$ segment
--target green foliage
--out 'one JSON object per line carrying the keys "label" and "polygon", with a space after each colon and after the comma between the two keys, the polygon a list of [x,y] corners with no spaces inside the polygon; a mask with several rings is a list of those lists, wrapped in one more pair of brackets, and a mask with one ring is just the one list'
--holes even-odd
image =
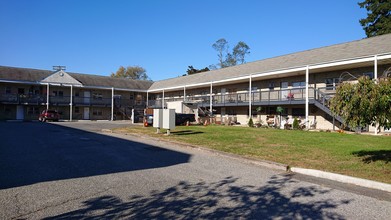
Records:
{"label": "green foliage", "polygon": [[379,85],[375,88],[377,89],[376,94],[378,95],[375,100],[377,101],[374,103],[375,107],[373,107],[373,108],[376,113],[376,120],[379,124],[379,126],[382,126],[389,129],[391,128],[391,78],[385,78],[379,80]]}
{"label": "green foliage", "polygon": [[368,11],[367,18],[361,19],[359,21],[366,33],[367,37],[371,37],[384,34],[391,33],[391,1],[387,0],[367,0],[358,3],[360,8],[364,8]]}
{"label": "green foliage", "polygon": [[276,112],[280,113],[280,114],[284,112],[284,108],[283,108],[280,106],[279,105],[276,109]]}
{"label": "green foliage", "polygon": [[116,73],[112,73],[111,76],[111,77],[118,78],[123,78],[139,80],[150,80],[150,79],[146,73],[146,70],[143,68],[139,66],[130,66],[126,67],[120,66]]}
{"label": "green foliage", "polygon": [[369,125],[375,125],[376,123],[387,128],[391,128],[391,85],[390,78],[381,79],[378,84],[366,77],[361,77],[356,84],[345,82],[340,85],[337,89],[336,94],[330,101],[330,107],[333,113],[342,117],[344,121],[344,125],[354,128],[365,127]]}
{"label": "green foliage", "polygon": [[188,66],[187,73],[187,75],[190,75],[198,73],[210,71],[211,70],[207,67],[206,67],[202,69],[196,69],[192,66]]}
{"label": "green foliage", "polygon": [[294,130],[296,130],[300,129],[300,127],[299,122],[297,118],[294,118],[294,120],[292,126]]}
{"label": "green foliage", "polygon": [[[239,41],[235,47],[233,49],[232,53],[228,52],[229,46],[227,41],[223,38],[222,38],[218,40],[211,46],[218,52],[218,56],[219,62],[217,65],[221,68],[223,68],[245,63],[245,56],[249,54],[250,54],[250,48],[245,42],[241,41]],[[215,68],[215,66],[211,64],[211,68]]]}
{"label": "green foliage", "polygon": [[254,127],[254,124],[252,118],[250,118],[248,122],[248,126],[250,127]]}

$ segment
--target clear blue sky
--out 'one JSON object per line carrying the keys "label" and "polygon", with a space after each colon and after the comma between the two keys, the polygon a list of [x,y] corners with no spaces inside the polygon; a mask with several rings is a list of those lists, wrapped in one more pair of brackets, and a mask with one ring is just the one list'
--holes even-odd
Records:
{"label": "clear blue sky", "polygon": [[251,53],[245,60],[249,62],[300,51],[364,38],[365,34],[357,20],[366,16],[366,11],[357,5],[358,0],[302,0],[290,1],[230,0],[76,0],[0,0],[0,65],[52,70],[52,65],[65,65],[69,72],[87,73],[107,76],[116,71],[120,65],[127,66],[139,65],[145,68],[149,76],[155,81],[179,76],[185,73],[189,64],[201,69],[217,62],[217,52],[210,46],[218,39],[225,38],[232,48],[238,41],[244,41],[251,47]]}

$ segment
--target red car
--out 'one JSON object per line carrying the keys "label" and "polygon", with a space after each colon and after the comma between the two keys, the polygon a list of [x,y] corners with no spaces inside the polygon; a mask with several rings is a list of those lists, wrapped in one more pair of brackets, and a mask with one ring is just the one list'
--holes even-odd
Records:
{"label": "red car", "polygon": [[44,122],[48,120],[55,121],[59,121],[60,115],[56,110],[43,110],[41,114],[40,113],[39,118],[38,120],[42,122]]}

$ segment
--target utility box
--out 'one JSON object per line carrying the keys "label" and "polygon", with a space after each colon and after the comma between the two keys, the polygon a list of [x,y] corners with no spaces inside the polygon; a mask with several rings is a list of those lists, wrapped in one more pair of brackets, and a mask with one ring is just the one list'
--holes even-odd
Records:
{"label": "utility box", "polygon": [[163,126],[163,109],[154,109],[153,112],[153,127],[158,128],[162,128]]}
{"label": "utility box", "polygon": [[175,113],[175,109],[164,109],[163,112],[163,126],[162,128],[166,129],[171,130],[175,129],[175,121],[176,117]]}

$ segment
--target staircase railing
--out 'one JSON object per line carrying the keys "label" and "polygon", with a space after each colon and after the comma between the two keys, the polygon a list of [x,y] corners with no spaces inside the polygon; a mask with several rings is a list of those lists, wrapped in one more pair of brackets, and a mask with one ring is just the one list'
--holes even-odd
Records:
{"label": "staircase railing", "polygon": [[331,116],[340,122],[343,123],[343,119],[340,116],[336,115],[331,111],[330,106],[330,99],[336,95],[335,87],[325,87],[323,88],[318,88],[316,89],[315,100],[314,104],[319,108],[329,115]]}

